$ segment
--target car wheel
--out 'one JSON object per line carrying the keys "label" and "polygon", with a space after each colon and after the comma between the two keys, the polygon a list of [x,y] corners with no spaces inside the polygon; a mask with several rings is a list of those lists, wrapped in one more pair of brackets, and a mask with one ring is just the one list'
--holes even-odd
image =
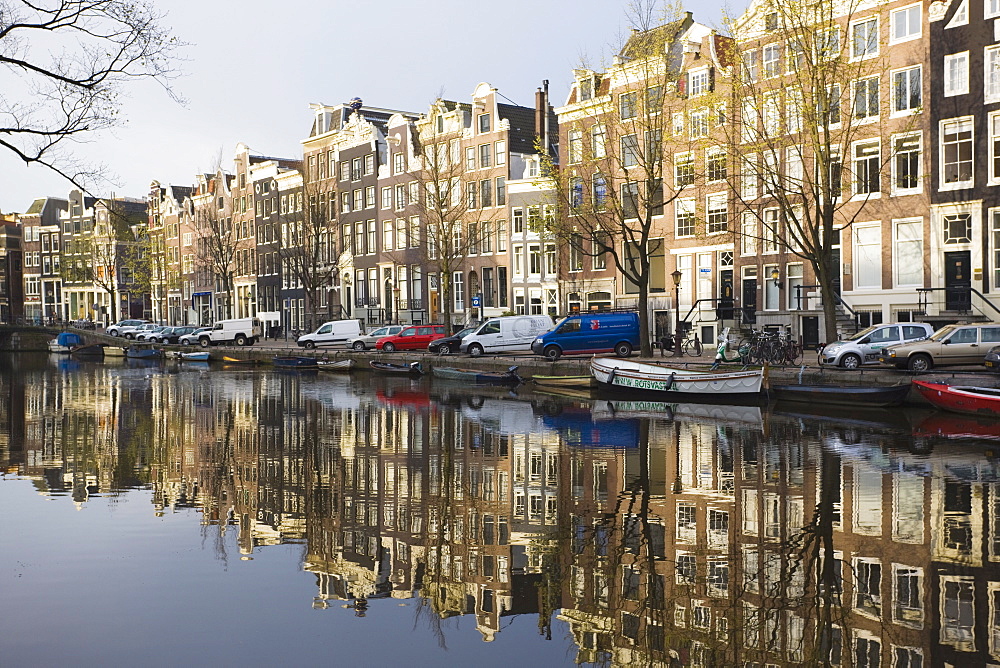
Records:
{"label": "car wheel", "polygon": [[247,338],[244,335],[240,334],[235,337],[234,341],[235,345],[240,346],[240,347],[245,346],[247,342]]}
{"label": "car wheel", "polygon": [[126,340],[130,340],[134,339],[134,337],[131,333],[127,333],[123,336]]}
{"label": "car wheel", "polygon": [[550,345],[545,348],[543,352],[545,357],[549,360],[554,362],[558,360],[561,356],[561,351],[559,347],[555,345]]}
{"label": "car wheel", "polygon": [[617,356],[625,358],[630,356],[632,352],[632,347],[630,343],[626,342],[619,342],[615,347],[615,353]]}
{"label": "car wheel", "polygon": [[199,343],[202,348],[208,348],[211,344],[211,340],[207,337],[202,337],[199,339]]}
{"label": "car wheel", "polygon": [[480,357],[485,352],[482,346],[478,344],[471,344],[468,349],[469,354],[473,357]]}
{"label": "car wheel", "polygon": [[116,337],[120,336],[119,335],[119,334],[118,330],[114,330],[110,332],[105,332],[111,336]]}
{"label": "car wheel", "polygon": [[180,340],[179,343],[180,345],[187,346],[192,345],[190,340]]}
{"label": "car wheel", "polygon": [[840,366],[846,369],[856,369],[860,367],[862,362],[860,356],[853,354],[847,354],[843,356],[840,362]]}
{"label": "car wheel", "polygon": [[394,344],[390,342],[385,342],[387,343],[383,344],[382,350],[385,352],[389,352],[389,353],[393,352],[397,349],[396,348]]}
{"label": "car wheel", "polygon": [[907,365],[909,370],[921,372],[930,370],[933,366],[933,362],[930,356],[923,354],[915,354],[910,357]]}
{"label": "car wheel", "polygon": [[312,350],[316,347],[315,343],[311,341],[308,341],[303,344],[304,348],[308,350]]}
{"label": "car wheel", "polygon": [[353,350],[360,352],[365,350],[366,348],[364,342],[360,341],[355,341],[353,344]]}

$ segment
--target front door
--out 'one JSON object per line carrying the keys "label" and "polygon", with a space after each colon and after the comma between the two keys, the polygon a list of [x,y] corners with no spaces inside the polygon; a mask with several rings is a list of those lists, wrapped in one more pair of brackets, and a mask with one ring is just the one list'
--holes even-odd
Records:
{"label": "front door", "polygon": [[970,266],[971,262],[970,251],[944,252],[945,276],[945,309],[951,311],[969,311],[971,304],[971,271]]}
{"label": "front door", "polygon": [[752,324],[756,322],[757,298],[757,278],[744,278],[742,282],[742,298],[743,322]]}
{"label": "front door", "polygon": [[731,319],[734,317],[733,310],[733,269],[724,269],[719,272],[720,276],[719,280],[720,284],[719,304],[717,312],[717,319],[722,320]]}

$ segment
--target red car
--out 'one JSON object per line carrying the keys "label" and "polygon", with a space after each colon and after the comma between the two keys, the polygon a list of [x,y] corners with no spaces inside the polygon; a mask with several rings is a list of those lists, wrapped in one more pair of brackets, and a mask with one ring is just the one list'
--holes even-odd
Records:
{"label": "red car", "polygon": [[387,352],[392,352],[396,350],[426,350],[430,342],[445,336],[445,330],[444,325],[413,325],[405,327],[397,334],[379,339],[375,345],[375,349]]}

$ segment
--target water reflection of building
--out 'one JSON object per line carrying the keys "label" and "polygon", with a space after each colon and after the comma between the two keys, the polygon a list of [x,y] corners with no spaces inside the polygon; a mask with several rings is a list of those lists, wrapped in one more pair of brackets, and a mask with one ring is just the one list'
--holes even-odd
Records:
{"label": "water reflection of building", "polygon": [[243,373],[196,376],[107,363],[69,371],[45,364],[0,377],[3,467],[35,479],[40,490],[84,503],[93,496],[149,487],[155,512],[200,512],[206,532],[239,529],[239,547],[245,556],[274,543],[305,542],[305,569],[317,577],[316,608],[338,602],[364,614],[374,598],[416,599],[433,624],[457,615],[473,618],[484,640],[492,640],[511,614],[538,614],[543,629],[554,615],[569,625],[580,661],[617,664],[760,665],[983,665],[1000,661],[1000,477],[995,459],[977,446],[929,439],[931,455],[906,451],[910,431],[845,419],[818,419],[736,410],[617,404],[536,405],[501,394],[480,396],[442,391],[430,396],[406,380],[366,384],[296,375]]}

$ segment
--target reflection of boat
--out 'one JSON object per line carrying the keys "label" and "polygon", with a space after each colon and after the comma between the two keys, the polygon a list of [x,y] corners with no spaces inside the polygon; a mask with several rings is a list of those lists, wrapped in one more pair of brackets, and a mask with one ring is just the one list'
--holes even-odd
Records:
{"label": "reflection of boat", "polygon": [[80,357],[98,358],[97,357],[103,358],[104,354],[104,346],[101,344],[84,344],[72,348],[70,352],[73,355]]}
{"label": "reflection of boat", "polygon": [[350,372],[354,366],[354,360],[350,358],[336,360],[318,359],[317,364],[320,369],[333,372]]}
{"label": "reflection of boat", "polygon": [[299,356],[275,356],[272,361],[274,366],[281,369],[318,369],[316,358]]}
{"label": "reflection of boat", "polygon": [[142,348],[135,346],[131,346],[125,350],[125,357],[131,359],[136,359],[153,360],[163,358],[163,353],[161,350],[150,348]]}
{"label": "reflection of boat", "polygon": [[1000,441],[1000,422],[988,417],[968,416],[958,416],[950,414],[935,412],[923,420],[914,428],[913,435],[925,437],[939,437],[953,439],[972,439],[994,441]]}
{"label": "reflection of boat", "polygon": [[591,375],[566,375],[560,376],[538,375],[534,375],[530,378],[534,383],[548,387],[585,388],[597,387],[596,379]]}
{"label": "reflection of boat", "polygon": [[510,366],[506,372],[494,372],[470,369],[462,369],[450,367],[432,367],[432,373],[435,378],[459,381],[477,384],[492,384],[497,385],[522,383],[523,379],[516,373],[518,366]]}
{"label": "reflection of boat", "polygon": [[847,386],[825,385],[772,385],[771,389],[779,400],[812,403],[820,405],[838,405],[872,407],[896,406],[902,403],[910,392],[910,383],[901,385],[889,386]]}
{"label": "reflection of boat", "polygon": [[403,375],[421,375],[423,372],[420,362],[413,362],[409,364],[400,364],[370,360],[370,367],[373,371],[384,374]]}
{"label": "reflection of boat", "polygon": [[260,360],[254,359],[243,359],[235,358],[228,356],[223,356],[221,361],[225,364],[238,364],[250,366],[254,366],[260,364]]}
{"label": "reflection of boat", "polygon": [[591,361],[591,372],[601,388],[610,390],[620,394],[639,393],[649,396],[663,396],[677,394],[698,395],[706,399],[712,398],[735,397],[758,394],[762,388],[763,370],[755,370],[732,372],[707,372],[656,365],[614,358],[594,357]]}
{"label": "reflection of boat", "polygon": [[193,361],[206,362],[210,360],[210,353],[207,351],[192,352],[172,351],[168,353],[168,357],[181,361]]}
{"label": "reflection of boat", "polygon": [[48,348],[49,352],[67,354],[71,352],[74,347],[83,345],[83,340],[80,335],[72,332],[62,332],[54,339],[48,341]]}
{"label": "reflection of boat", "polygon": [[967,386],[958,386],[914,380],[913,385],[922,397],[936,407],[953,412],[984,416],[1000,417],[1000,389],[994,388]]}
{"label": "reflection of boat", "polygon": [[639,445],[641,430],[641,420],[631,416],[612,419],[601,419],[598,415],[587,410],[571,409],[552,415],[545,415],[541,419],[545,427],[556,432],[564,443],[573,447],[594,448],[635,448]]}
{"label": "reflection of boat", "polygon": [[424,410],[430,408],[433,404],[429,395],[423,391],[415,391],[398,388],[376,388],[376,397],[380,404],[388,405],[403,408],[409,410],[417,409]]}
{"label": "reflection of boat", "polygon": [[758,425],[762,423],[761,409],[757,406],[698,403],[672,403],[648,401],[602,401],[594,402],[593,409],[595,419],[614,419],[619,417],[678,420],[717,421]]}

